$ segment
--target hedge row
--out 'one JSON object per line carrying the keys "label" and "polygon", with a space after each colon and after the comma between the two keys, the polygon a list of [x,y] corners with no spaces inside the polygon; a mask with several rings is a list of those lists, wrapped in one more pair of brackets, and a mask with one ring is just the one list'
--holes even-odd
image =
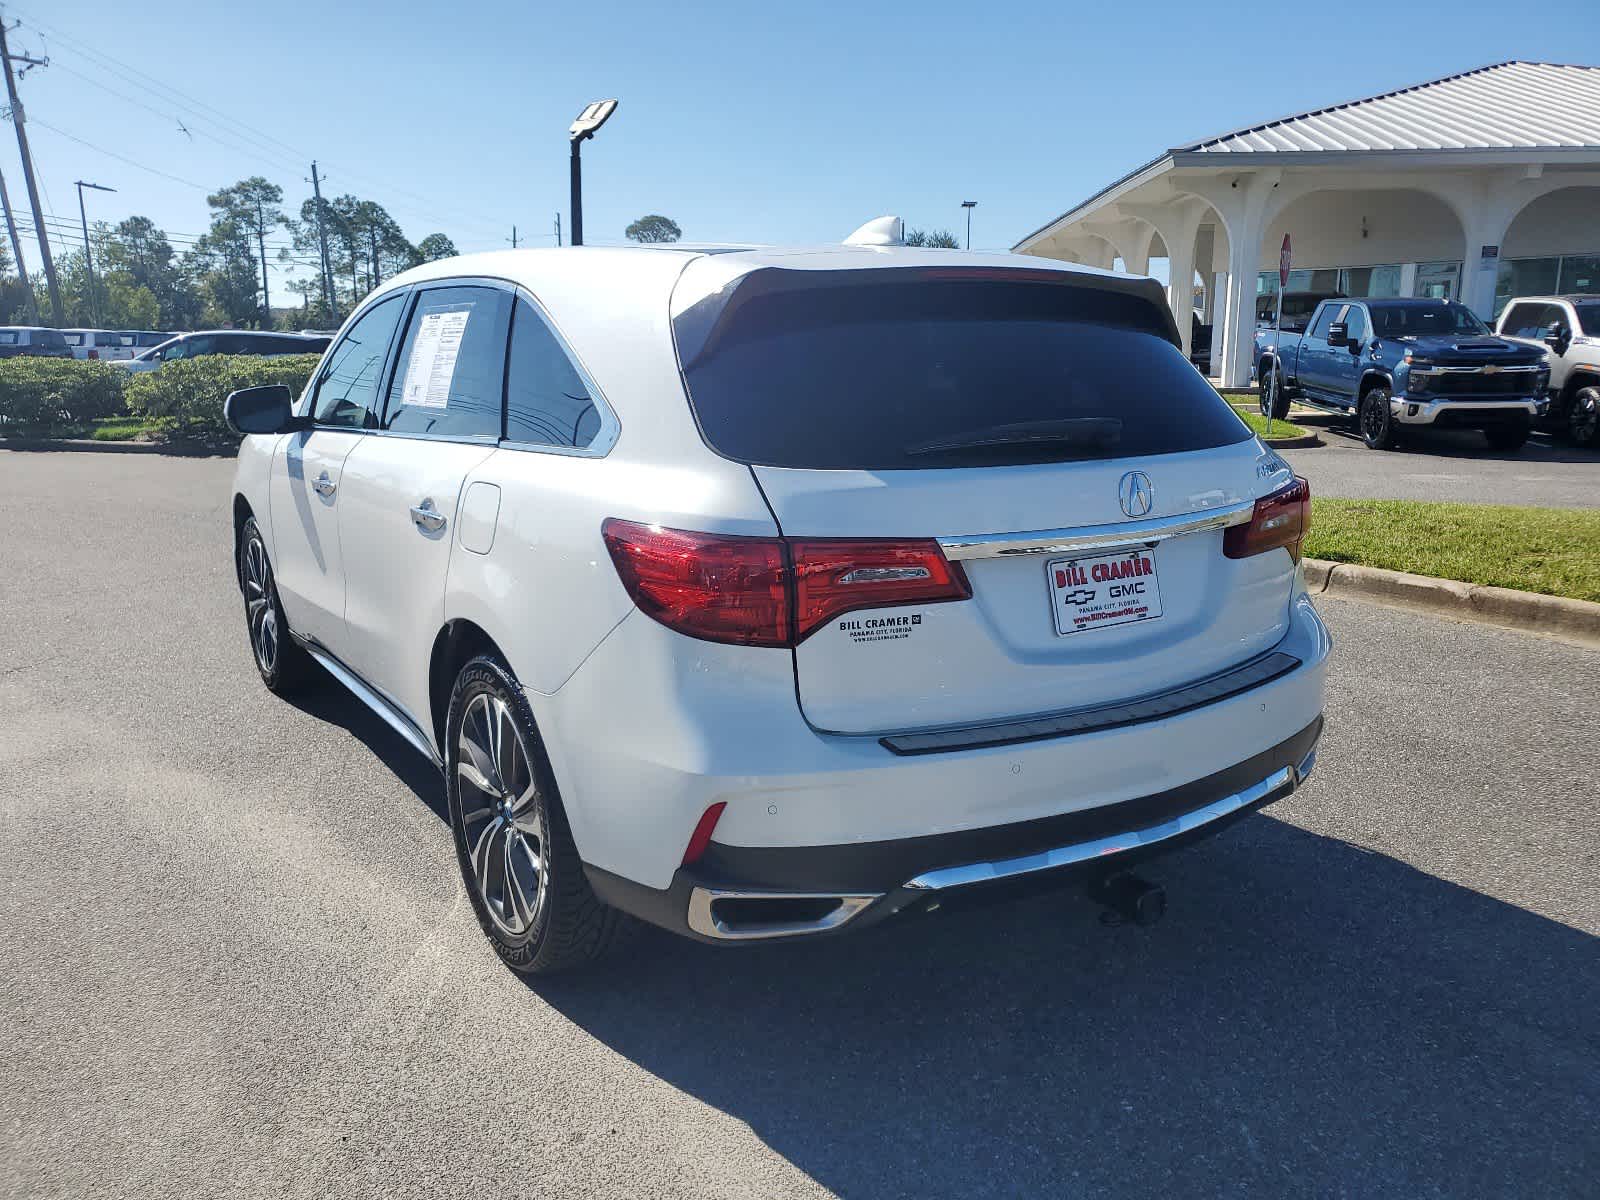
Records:
{"label": "hedge row", "polygon": [[153,372],[136,374],[105,362],[21,357],[0,360],[0,436],[72,436],[85,434],[96,419],[127,414],[146,419],[165,437],[217,441],[231,439],[222,417],[222,402],[231,390],[263,384],[286,384],[298,396],[318,363],[318,354],[279,357],[239,356],[207,356],[170,363]]}
{"label": "hedge row", "polygon": [[317,354],[275,357],[214,355],[172,362],[153,372],[131,375],[126,384],[125,397],[129,413],[150,419],[165,436],[212,441],[232,438],[222,418],[222,403],[230,391],[259,385],[284,384],[298,397],[321,358]]}
{"label": "hedge row", "polygon": [[123,411],[126,372],[103,362],[25,357],[0,359],[0,436],[48,436],[59,432],[80,430],[96,419],[115,415]]}

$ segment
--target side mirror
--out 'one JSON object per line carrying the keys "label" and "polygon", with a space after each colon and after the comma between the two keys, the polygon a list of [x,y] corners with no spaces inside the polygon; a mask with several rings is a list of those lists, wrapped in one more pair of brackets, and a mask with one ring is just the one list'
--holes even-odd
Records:
{"label": "side mirror", "polygon": [[279,384],[258,386],[235,391],[228,395],[223,406],[224,417],[230,429],[240,436],[252,434],[278,434],[302,428],[304,423],[292,412],[293,396],[288,386]]}
{"label": "side mirror", "polygon": [[1330,324],[1326,339],[1329,346],[1334,347],[1347,345],[1349,341],[1347,324],[1343,322],[1335,322]]}
{"label": "side mirror", "polygon": [[1563,354],[1569,343],[1568,331],[1561,324],[1553,324],[1547,331],[1543,339],[1544,343],[1554,351],[1558,356]]}

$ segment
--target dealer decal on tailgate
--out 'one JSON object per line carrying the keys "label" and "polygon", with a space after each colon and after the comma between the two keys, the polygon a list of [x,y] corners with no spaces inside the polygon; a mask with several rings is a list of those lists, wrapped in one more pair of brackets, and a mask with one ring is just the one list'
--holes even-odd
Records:
{"label": "dealer decal on tailgate", "polygon": [[1153,551],[1141,549],[1088,557],[1055,560],[1045,564],[1057,634],[1061,635],[1157,618],[1163,614]]}

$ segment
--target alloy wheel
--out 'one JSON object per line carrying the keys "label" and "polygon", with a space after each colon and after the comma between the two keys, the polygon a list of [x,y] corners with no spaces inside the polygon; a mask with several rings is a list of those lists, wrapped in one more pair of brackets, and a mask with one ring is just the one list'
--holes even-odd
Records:
{"label": "alloy wheel", "polygon": [[530,756],[507,702],[490,692],[480,692],[469,701],[462,718],[457,744],[457,769],[461,819],[474,884],[487,914],[500,930],[513,937],[525,937],[535,928],[545,905],[547,886],[546,845],[542,808]]}
{"label": "alloy wheel", "polygon": [[277,664],[279,648],[279,634],[275,607],[272,596],[272,577],[271,568],[261,539],[257,536],[247,542],[243,574],[248,626],[252,647],[261,671],[270,676]]}
{"label": "alloy wheel", "polygon": [[1370,394],[1361,409],[1361,430],[1365,438],[1370,442],[1377,442],[1383,436],[1385,415],[1377,398]]}

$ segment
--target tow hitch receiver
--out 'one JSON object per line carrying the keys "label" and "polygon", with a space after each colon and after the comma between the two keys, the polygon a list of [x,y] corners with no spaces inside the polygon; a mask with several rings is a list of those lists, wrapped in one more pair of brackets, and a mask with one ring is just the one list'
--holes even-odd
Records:
{"label": "tow hitch receiver", "polygon": [[1088,891],[1090,898],[1108,910],[1103,916],[1109,923],[1130,922],[1143,927],[1153,926],[1166,912],[1166,895],[1163,887],[1126,872],[1118,872],[1097,877],[1089,884]]}

